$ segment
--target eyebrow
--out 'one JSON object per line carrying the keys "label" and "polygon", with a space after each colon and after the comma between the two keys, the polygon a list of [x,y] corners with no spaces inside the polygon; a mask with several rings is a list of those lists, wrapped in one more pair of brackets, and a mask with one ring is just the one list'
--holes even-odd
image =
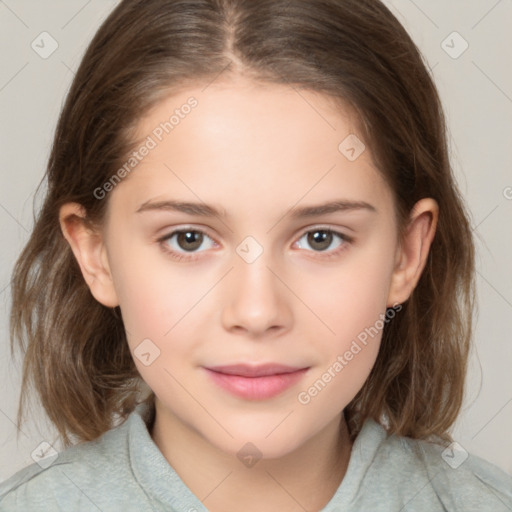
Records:
{"label": "eyebrow", "polygon": [[[176,211],[196,216],[227,218],[225,209],[203,203],[187,202],[171,200],[153,202],[149,201],[142,204],[135,213],[140,213],[150,211]],[[363,201],[336,200],[317,205],[307,206],[291,209],[291,217],[296,219],[313,217],[343,211],[349,211],[364,210],[376,213],[377,209],[372,205]]]}

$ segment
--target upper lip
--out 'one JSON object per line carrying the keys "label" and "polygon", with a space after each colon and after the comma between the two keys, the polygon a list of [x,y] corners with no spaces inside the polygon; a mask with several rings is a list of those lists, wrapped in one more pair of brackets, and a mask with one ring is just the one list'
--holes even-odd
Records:
{"label": "upper lip", "polygon": [[207,369],[218,373],[248,377],[259,377],[280,374],[292,373],[301,370],[305,369],[305,367],[293,367],[285,365],[273,363],[268,364],[254,365],[240,364],[219,366],[207,367]]}

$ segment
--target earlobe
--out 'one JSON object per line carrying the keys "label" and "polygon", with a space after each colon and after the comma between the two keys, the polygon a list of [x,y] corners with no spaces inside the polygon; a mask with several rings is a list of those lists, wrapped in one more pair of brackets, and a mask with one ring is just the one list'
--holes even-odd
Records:
{"label": "earlobe", "polygon": [[119,303],[115,290],[104,244],[101,235],[90,228],[85,222],[86,214],[85,210],[79,203],[67,203],[60,208],[59,219],[62,233],[69,244],[78,263],[85,281],[96,300],[107,307],[116,307]]}
{"label": "earlobe", "polygon": [[431,198],[424,198],[417,202],[413,208],[410,217],[404,236],[397,250],[396,260],[388,298],[388,308],[393,304],[405,302],[410,296],[416,286],[425,267],[433,239],[436,231],[439,209],[437,202]]}

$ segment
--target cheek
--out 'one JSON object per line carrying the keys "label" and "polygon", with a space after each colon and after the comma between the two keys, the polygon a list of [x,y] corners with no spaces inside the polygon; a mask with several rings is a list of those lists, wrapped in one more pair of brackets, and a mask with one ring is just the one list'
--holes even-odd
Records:
{"label": "cheek", "polygon": [[[171,273],[160,265],[147,265],[142,268],[135,265],[126,265],[119,274],[120,279],[124,279],[123,291],[119,299],[129,346],[135,363],[142,378],[158,396],[171,393],[178,402],[180,395],[180,386],[176,383],[186,380],[195,351],[193,326],[197,325],[193,317],[200,312],[197,303],[204,291],[199,285],[191,283],[183,274],[176,272]],[[187,383],[187,389],[193,390],[191,385]]]}
{"label": "cheek", "polygon": [[308,289],[303,289],[301,293],[309,299],[307,303],[328,328],[322,330],[326,341],[325,348],[327,352],[338,351],[343,351],[351,341],[366,330],[381,324],[379,316],[386,312],[386,307],[392,275],[393,259],[393,246],[376,243],[364,250],[353,254],[337,266],[321,272],[305,282]]}
{"label": "cheek", "polygon": [[338,351],[330,358],[328,364],[322,367],[309,379],[296,396],[298,411],[314,425],[316,430],[340,413],[353,399],[363,386],[368,377],[377,357],[380,338],[378,334],[371,342],[365,345],[358,341],[348,346],[346,351]]}
{"label": "cheek", "polygon": [[312,413],[321,416],[338,412],[348,404],[364,384],[377,358],[383,329],[386,324],[386,305],[392,273],[394,248],[383,236],[380,241],[344,261],[335,271],[331,270],[313,280],[306,281],[308,289],[301,292],[310,298],[309,306],[318,314],[326,328],[312,314],[309,323],[312,334],[314,322],[321,327],[322,336],[316,337],[316,349],[318,361],[315,371],[298,397],[298,402]]}
{"label": "cheek", "polygon": [[317,297],[316,308],[323,313],[322,319],[333,332],[322,329],[327,334],[317,337],[316,347],[317,363],[310,376],[297,396],[297,401],[309,417],[317,419],[313,421],[319,424],[327,418],[333,417],[346,407],[364,385],[374,365],[378,355],[383,329],[386,323],[386,287],[387,279],[377,272],[373,275],[369,272],[362,275],[347,274],[344,280],[330,285],[324,295]]}
{"label": "cheek", "polygon": [[176,327],[181,320],[194,315],[195,306],[211,285],[206,274],[198,279],[199,271],[169,260],[164,253],[151,246],[140,248],[132,246],[118,252],[124,255],[119,258],[115,267],[114,278],[126,329],[134,339],[142,337],[165,339],[166,335]]}
{"label": "cheek", "polygon": [[208,293],[214,280],[211,275],[192,270],[192,266],[187,269],[174,263],[169,263],[164,256],[155,257],[155,251],[142,250],[138,252],[132,248],[128,257],[121,258],[116,267],[116,280],[120,283],[118,295],[129,346],[135,363],[142,378],[158,396],[165,396],[170,392],[176,405],[181,401],[186,404],[188,399],[183,393],[178,382],[186,382],[187,391],[195,392],[195,382],[189,382],[189,372],[197,358],[197,350],[202,338],[198,333],[198,325],[202,324],[212,300]]}

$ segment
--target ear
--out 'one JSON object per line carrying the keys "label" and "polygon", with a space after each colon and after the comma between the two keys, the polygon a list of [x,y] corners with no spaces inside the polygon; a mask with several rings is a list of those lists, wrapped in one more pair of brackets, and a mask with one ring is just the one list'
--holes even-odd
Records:
{"label": "ear", "polygon": [[89,227],[86,222],[86,211],[79,203],[66,203],[60,208],[59,215],[60,226],[64,236],[69,244],[80,267],[83,276],[92,294],[98,302],[110,308],[120,305],[114,287],[106,251],[101,235]]}
{"label": "ear", "polygon": [[403,237],[397,250],[394,269],[388,299],[388,307],[404,302],[409,298],[417,283],[425,266],[431,245],[435,234],[439,212],[438,202],[431,198],[424,198],[417,202],[411,212],[410,218]]}

